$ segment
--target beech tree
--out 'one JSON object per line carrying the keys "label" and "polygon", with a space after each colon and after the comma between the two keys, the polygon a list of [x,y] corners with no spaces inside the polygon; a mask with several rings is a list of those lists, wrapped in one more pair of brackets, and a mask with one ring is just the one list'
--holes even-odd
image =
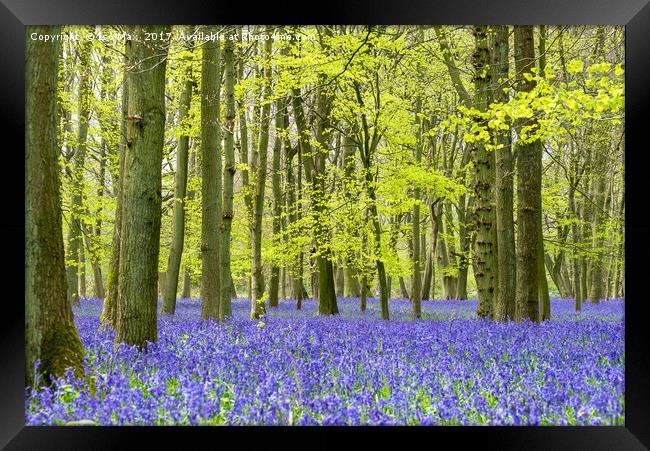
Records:
{"label": "beech tree", "polygon": [[[509,128],[496,135],[495,164],[495,200],[496,214],[498,287],[494,307],[494,319],[500,321],[513,320],[515,316],[516,270],[515,235],[513,210],[514,192],[513,194],[514,162],[511,146],[511,131]],[[508,101],[508,95],[503,86],[509,78],[509,26],[494,26],[494,33],[492,89],[494,103],[504,103]]]}
{"label": "beech tree", "polygon": [[57,35],[62,29],[58,26],[27,26],[26,31],[26,119],[25,141],[26,159],[26,215],[25,219],[26,233],[25,329],[26,351],[25,384],[33,387],[36,361],[41,360],[37,372],[46,376],[45,382],[49,383],[49,376],[58,377],[64,376],[66,368],[73,367],[78,376],[82,374],[83,347],[74,324],[70,300],[67,295],[61,213],[59,151],[57,144],[57,128],[58,116],[57,97],[58,63],[60,56],[60,42],[30,39],[30,34]]}
{"label": "beech tree", "polygon": [[224,43],[225,77],[225,108],[224,169],[223,192],[223,207],[222,214],[220,262],[221,266],[220,279],[221,288],[220,311],[220,319],[222,320],[232,314],[231,300],[233,288],[231,270],[231,252],[230,254],[232,220],[234,215],[233,204],[233,184],[236,171],[234,150],[235,106],[234,88],[235,84],[235,65],[234,40],[227,39]]}
{"label": "beech tree", "polygon": [[[218,321],[219,317],[219,306],[221,297],[219,255],[221,235],[220,231],[222,186],[221,167],[221,134],[219,121],[220,115],[220,87],[221,83],[220,62],[220,41],[207,41],[203,46],[201,93],[201,130],[202,180],[201,250],[202,268],[201,289],[202,305],[201,314],[204,319],[212,318]],[[206,27],[204,32],[219,31],[215,28]]]}
{"label": "beech tree", "polygon": [[169,30],[168,26],[134,27],[130,29],[133,39],[125,44],[129,65],[127,72],[128,106],[127,113],[127,145],[124,166],[122,225],[121,229],[116,333],[115,337],[116,343],[125,343],[143,348],[150,342],[157,342],[157,287],[161,213],[161,172],[165,119],[165,76],[167,44],[161,40],[145,41],[146,33],[163,33]]}
{"label": "beech tree", "polygon": [[255,186],[253,202],[253,221],[251,225],[252,265],[252,276],[251,319],[261,318],[265,313],[265,303],[267,294],[265,291],[261,256],[262,236],[262,218],[265,200],[264,199],[267,167],[269,134],[269,126],[271,110],[270,98],[271,94],[271,72],[270,61],[272,49],[272,39],[266,39],[264,49],[266,61],[263,70],[263,77],[262,104],[258,145],[255,158],[256,164],[252,166],[255,171]]}
{"label": "beech tree", "polygon": [[[515,319],[520,320],[526,319],[539,322],[539,308],[538,295],[539,291],[538,252],[539,241],[538,224],[541,208],[541,146],[538,139],[525,139],[522,132],[525,127],[530,129],[535,126],[534,119],[529,120],[521,120],[519,124],[519,139],[517,143],[517,246],[516,303]],[[533,26],[514,26],[516,71],[519,75],[518,82],[518,91],[524,93],[532,91],[535,85],[533,81],[525,79],[523,74],[529,73],[534,66],[535,60]]]}
{"label": "beech tree", "polygon": [[[163,302],[162,313],[174,314],[175,310],[181,260],[183,249],[185,233],[185,205],[187,189],[189,137],[187,133],[182,133],[178,140],[176,159],[176,167],[172,240],[166,274],[167,288]],[[194,82],[192,75],[191,61],[187,61],[186,64],[184,85],[180,100],[178,119],[181,129],[188,126],[184,122],[188,115],[190,107]],[[191,52],[192,46],[188,46]]]}

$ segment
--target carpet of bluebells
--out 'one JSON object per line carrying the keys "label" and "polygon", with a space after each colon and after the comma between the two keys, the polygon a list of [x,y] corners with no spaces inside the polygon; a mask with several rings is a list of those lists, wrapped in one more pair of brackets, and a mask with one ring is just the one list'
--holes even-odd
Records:
{"label": "carpet of bluebells", "polygon": [[101,425],[471,425],[624,425],[624,301],[620,299],[584,305],[581,313],[573,312],[573,300],[552,299],[552,320],[539,324],[501,324],[475,318],[476,301],[424,301],[422,320],[411,320],[409,300],[390,300],[391,321],[380,320],[378,300],[369,299],[367,312],[359,312],[359,299],[339,299],[340,316],[317,317],[315,300],[305,300],[301,312],[289,300],[270,310],[263,320],[249,321],[249,301],[241,299],[233,302],[233,317],[224,324],[200,321],[200,299],[180,299],[175,316],[159,315],[159,340],[144,354],[122,344],[115,352],[113,331],[100,329],[101,301],[88,299],[75,308],[75,321],[86,350],[86,370],[93,380],[94,390],[90,390],[88,380],[76,380],[71,373],[51,386],[26,390],[26,422],[30,425],[59,425],[82,420]]}

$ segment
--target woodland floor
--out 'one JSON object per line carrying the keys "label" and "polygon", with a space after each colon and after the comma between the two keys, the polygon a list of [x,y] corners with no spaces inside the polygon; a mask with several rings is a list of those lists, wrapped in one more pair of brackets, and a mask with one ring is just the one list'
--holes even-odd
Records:
{"label": "woodland floor", "polygon": [[233,300],[233,317],[224,324],[200,321],[200,299],[179,299],[176,316],[159,316],[159,339],[145,355],[125,346],[114,352],[113,331],[99,331],[100,300],[87,299],[74,309],[75,321],[86,350],[86,371],[94,379],[95,391],[70,375],[49,388],[26,390],[26,421],[28,425],[61,424],[85,419],[100,425],[307,424],[459,424],[522,425],[539,424],[624,425],[624,301],[620,299],[584,305],[581,313],[573,312],[573,300],[552,299],[552,320],[541,324],[500,324],[475,318],[476,301],[423,301],[423,320],[411,320],[409,300],[390,300],[391,321],[380,320],[378,299],[369,299],[367,312],[359,313],[359,299],[339,298],[340,316],[317,317],[315,300],[305,300],[301,311],[296,311],[294,301],[281,301],[280,307],[270,309],[263,321],[248,320],[249,300]]}

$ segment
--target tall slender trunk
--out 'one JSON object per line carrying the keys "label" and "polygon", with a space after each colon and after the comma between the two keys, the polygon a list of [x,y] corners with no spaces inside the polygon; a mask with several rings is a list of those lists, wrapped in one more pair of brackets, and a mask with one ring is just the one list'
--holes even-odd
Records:
{"label": "tall slender trunk", "polygon": [[[220,233],[222,188],[221,183],[221,146],[220,113],[220,87],[221,83],[220,64],[220,41],[208,41],[203,44],[201,94],[201,142],[202,164],[202,209],[201,252],[202,266],[201,295],[202,299],[201,316],[204,319],[212,318],[218,321],[219,317],[221,291],[220,286],[220,274],[219,255],[221,239]],[[206,27],[206,32],[217,31],[215,27]]]}
{"label": "tall slender trunk", "polygon": [[96,212],[95,227],[88,231],[87,236],[87,247],[90,253],[90,261],[93,274],[93,279],[94,293],[96,298],[101,299],[105,297],[104,285],[98,252],[98,245],[91,237],[98,242],[101,238],[102,222],[101,218],[102,212],[102,205],[105,189],[106,163],[107,154],[106,151],[107,144],[103,138],[100,145],[100,161],[97,196],[100,200],[100,205]]}
{"label": "tall slender trunk", "polygon": [[422,285],[422,293],[421,300],[427,300],[431,299],[430,295],[431,291],[431,285],[433,274],[433,253],[432,251],[433,241],[430,236],[429,248],[426,253],[427,256],[426,261],[424,273],[424,279]]}
{"label": "tall slender trunk", "polygon": [[82,45],[79,51],[79,84],[77,96],[77,113],[78,123],[75,154],[74,152],[71,186],[70,213],[67,253],[67,280],[68,296],[73,305],[79,302],[80,297],[85,297],[85,286],[82,294],[79,278],[84,274],[82,222],[83,208],[84,168],[87,146],[87,139],[90,113],[89,102],[90,89],[89,84],[91,41],[87,40]]}
{"label": "tall slender trunk", "polygon": [[[184,244],[185,232],[185,206],[187,190],[189,147],[189,136],[184,132],[178,139],[176,161],[175,186],[172,229],[172,241],[168,261],[166,282],[167,286],[161,313],[174,314],[175,312],[180,267]],[[191,53],[183,63],[186,65],[185,69],[183,90],[180,97],[178,127],[184,130],[185,122],[190,110],[194,81],[192,76]],[[191,44],[186,46],[190,52],[193,48]]]}
{"label": "tall slender trunk", "polygon": [[[80,222],[81,227],[80,242],[78,251],[78,265],[79,287],[79,297],[83,299],[87,298],[86,268],[86,262],[84,242],[83,236],[83,232],[85,225],[82,220]],[[84,202],[82,199],[81,206]]]}
{"label": "tall slender trunk", "polygon": [[[457,213],[458,215],[459,250],[457,288],[456,289],[456,299],[464,300],[468,299],[467,287],[468,275],[470,263],[469,264],[470,240],[468,230],[469,215],[468,211],[473,204],[467,202],[465,194],[459,197]],[[433,278],[433,284],[435,288],[435,278]],[[433,267],[432,271],[435,271],[435,267]]]}
{"label": "tall slender trunk", "polygon": [[[241,175],[242,179],[242,191],[246,215],[249,225],[252,221],[253,207],[252,208],[253,188],[250,181],[249,153],[250,149],[249,140],[249,134],[247,120],[247,98],[244,95],[237,103],[237,113],[239,121],[240,145],[240,161],[243,167]],[[243,47],[239,54],[239,63],[237,67],[239,83],[244,80],[244,66],[246,59]],[[251,275],[249,274],[246,280],[246,286],[248,299],[252,299],[252,292]],[[238,31],[241,36],[244,31],[241,26]]]}
{"label": "tall slender trunk", "polygon": [[[185,264],[184,273],[183,277],[183,281],[182,298],[191,298],[192,284],[191,275],[186,262]],[[188,165],[188,177],[190,180],[196,177],[196,150],[193,145],[190,151]],[[186,196],[188,201],[194,201],[196,193],[193,189],[189,189]]]}
{"label": "tall slender trunk", "polygon": [[[105,190],[106,172],[106,167],[108,155],[107,150],[108,145],[104,134],[100,141],[99,169],[97,190],[96,194],[100,204],[95,212],[95,223],[86,234],[86,241],[90,256],[90,261],[93,274],[93,284],[95,297],[102,300],[105,296],[104,284],[101,270],[100,259],[98,253],[99,243],[101,239],[103,206]],[[115,93],[108,94],[108,86],[113,75],[114,75],[110,66],[110,57],[106,56],[102,62],[102,67],[100,97],[103,101],[108,98],[115,100]],[[109,133],[113,130],[108,130],[106,126],[101,127],[103,133]]]}
{"label": "tall slender trunk", "polygon": [[592,228],[592,248],[596,254],[591,263],[591,283],[588,295],[590,303],[598,303],[604,296],[603,271],[605,256],[603,249],[604,241],[603,234],[600,228],[604,216],[605,206],[605,193],[607,181],[606,176],[606,169],[601,161],[603,157],[600,155],[596,155],[595,162],[595,167],[593,188],[592,197],[593,201]]}
{"label": "tall slender trunk", "polygon": [[[365,113],[361,114],[363,129],[362,159],[365,188],[369,201],[369,205],[368,210],[371,222],[374,241],[374,251],[376,262],[377,277],[379,286],[381,317],[385,320],[389,320],[390,316],[388,302],[388,293],[385,269],[382,254],[381,236],[382,232],[378,214],[376,194],[376,186],[372,171],[372,164],[373,156],[379,143],[380,135],[376,128],[371,135],[367,117]],[[363,109],[365,105],[361,93],[361,89],[358,82],[354,82],[354,86],[358,105]],[[376,92],[377,100],[379,97],[379,91]]]}
{"label": "tall slender trunk", "polygon": [[[302,300],[306,296],[305,291],[306,292],[303,281],[304,263],[304,254],[301,248],[299,252],[296,271],[294,281],[294,293],[296,300],[296,309],[300,310],[302,306]],[[296,207],[295,217],[296,221],[300,221],[302,216],[302,171],[303,167],[302,158],[303,151],[302,150],[302,145],[298,144],[297,184]]]}
{"label": "tall slender trunk", "polygon": [[[546,320],[550,320],[550,302],[547,279],[544,261],[545,254],[543,237],[541,200],[540,201],[540,207],[537,212],[538,216],[537,220],[538,238],[538,266],[539,288],[540,316],[542,321]],[[540,25],[539,52],[539,70],[541,74],[545,74],[546,54],[546,37],[547,29],[545,25]],[[539,146],[543,145],[540,141]],[[540,176],[540,184],[541,182],[541,174]],[[541,154],[539,158],[541,159]],[[541,199],[541,191],[540,198]]]}
{"label": "tall slender trunk", "polygon": [[131,27],[132,41],[127,41],[126,50],[130,64],[127,79],[129,94],[127,136],[123,192],[122,231],[121,240],[116,334],[115,339],[116,344],[123,342],[143,348],[147,348],[147,342],[157,342],[157,302],[156,289],[160,236],[161,210],[161,170],[164,138],[165,116],[165,77],[167,44],[159,41],[145,42],[145,33],[163,33],[169,30],[168,26]]}
{"label": "tall slender trunk", "polygon": [[[365,313],[367,306],[367,298],[369,290],[368,287],[369,283],[368,274],[372,270],[365,265],[361,272],[361,276],[356,279],[359,285],[360,311]],[[361,231],[362,235],[361,246],[361,258],[368,253],[368,235],[364,227]],[[364,219],[364,223],[368,222],[368,217],[369,213],[367,208],[363,211]],[[404,298],[408,299],[408,295]],[[395,241],[395,247],[396,245],[396,239]]]}
{"label": "tall slender trunk", "polygon": [[231,270],[231,253],[230,255],[232,221],[234,216],[233,199],[233,192],[234,178],[236,170],[234,152],[234,131],[236,110],[234,94],[235,88],[235,69],[234,42],[227,38],[224,44],[225,74],[225,122],[224,157],[223,204],[221,228],[220,259],[220,282],[221,288],[219,317],[221,321],[232,315],[231,299],[233,295],[233,288]]}
{"label": "tall slender trunk", "polygon": [[[476,196],[475,219],[476,226],[475,259],[475,273],[478,301],[477,316],[487,318],[491,317],[495,297],[498,288],[496,228],[496,217],[494,209],[495,159],[494,153],[487,150],[483,142],[477,141],[473,148],[473,157],[475,167],[474,180],[474,191]],[[476,26],[472,29],[475,40],[475,51],[473,55],[475,95],[475,107],[482,112],[487,111],[491,98],[492,74],[489,66],[490,62],[490,56],[486,26]],[[477,125],[486,127],[485,119],[477,120]]]}
{"label": "tall slender trunk", "polygon": [[[354,175],[356,168],[356,157],[357,149],[353,141],[350,136],[350,133],[346,133],[343,140],[343,178],[342,183],[344,194],[351,203],[357,199],[353,199],[351,189],[345,188],[354,181]],[[343,270],[344,282],[343,281],[344,291],[342,294],[346,297],[360,297],[359,281],[352,266],[352,256],[347,256]]]}
{"label": "tall slender trunk", "polygon": [[[518,144],[518,173],[517,182],[518,204],[517,215],[518,219],[517,240],[516,307],[515,320],[528,319],[535,322],[539,322],[539,306],[538,302],[539,288],[539,268],[538,264],[539,252],[539,230],[538,223],[541,217],[539,213],[541,206],[541,149],[539,141],[525,142],[521,138]],[[515,53],[516,71],[520,76],[518,83],[518,89],[522,92],[531,92],[534,87],[534,82],[521,79],[523,73],[530,72],[535,60],[533,33],[533,26],[515,26]],[[534,120],[522,120],[519,125],[519,131],[522,127],[532,125]]]}
{"label": "tall slender trunk", "polygon": [[388,305],[388,298],[385,269],[381,254],[381,227],[378,214],[376,194],[370,170],[369,161],[365,168],[365,172],[366,188],[370,202],[369,211],[372,223],[372,227],[374,238],[374,250],[376,257],[376,266],[379,285],[381,317],[385,320],[390,320],[390,315]]}
{"label": "tall slender trunk", "polygon": [[[436,264],[436,251],[438,244],[438,223],[435,214],[435,208],[433,203],[429,203],[430,232],[430,248],[429,252],[430,268],[430,289],[426,292],[431,300],[435,300],[436,278],[435,268]],[[460,282],[460,276],[459,278],[459,284]],[[460,285],[458,289],[460,290]]]}
{"label": "tall slender trunk", "polygon": [[[275,127],[276,133],[273,151],[272,172],[273,210],[272,230],[274,239],[281,233],[281,205],[282,201],[281,184],[281,172],[280,168],[283,138],[281,134],[284,128],[284,115],[285,103],[282,99],[276,102]],[[280,269],[277,265],[273,264],[271,268],[271,273],[269,291],[269,307],[278,307],[278,302],[280,275]]]}
{"label": "tall slender trunk", "polygon": [[[497,266],[499,286],[497,292],[494,308],[494,319],[498,321],[514,320],[515,306],[516,280],[516,263],[513,210],[513,188],[514,164],[511,150],[510,129],[497,135],[497,145],[503,146],[495,151],[496,165],[495,179],[496,183],[495,190],[497,241]],[[493,85],[493,98],[495,103],[508,103],[508,95],[502,88],[502,84],[508,80],[509,62],[508,26],[496,26],[495,37],[495,61]]]}
{"label": "tall slender trunk", "polygon": [[261,318],[265,313],[264,281],[261,257],[262,223],[267,166],[269,130],[270,115],[271,77],[270,61],[272,48],[272,42],[269,38],[265,43],[265,55],[266,59],[263,78],[264,82],[263,93],[263,103],[260,120],[260,130],[258,146],[256,153],[256,175],[253,223],[251,229],[252,259],[252,278],[251,319]]}
{"label": "tall slender trunk", "polygon": [[621,189],[619,208],[620,225],[619,232],[621,238],[616,252],[615,259],[616,263],[615,268],[615,276],[613,293],[615,297],[622,297],[622,277],[624,273],[625,245],[625,230],[624,226],[625,210],[624,211],[625,201],[624,190]]}
{"label": "tall slender trunk", "polygon": [[456,299],[457,295],[456,289],[457,287],[457,279],[449,273],[452,266],[449,256],[447,245],[447,238],[445,237],[446,223],[446,219],[444,216],[444,206],[441,204],[437,213],[434,212],[435,208],[431,205],[430,211],[436,219],[436,226],[439,237],[437,242],[438,248],[438,263],[440,271],[442,290],[442,298],[447,300]]}
{"label": "tall slender trunk", "polygon": [[[413,243],[412,270],[412,286],[411,295],[412,313],[415,318],[421,318],[421,300],[422,296],[421,277],[421,252],[420,213],[420,189],[416,187],[413,190],[414,203],[412,217],[412,239]],[[414,160],[416,165],[421,164],[422,152],[422,141],[423,125],[421,115],[422,101],[419,96],[415,102],[416,141],[414,152]]]}
{"label": "tall slender trunk", "polygon": [[[285,179],[286,183],[288,221],[292,224],[299,220],[301,207],[300,202],[301,178],[301,169],[300,144],[292,149],[287,135],[285,138],[285,167],[286,175]],[[301,309],[303,295],[302,276],[303,253],[302,249],[298,249],[298,256],[295,263],[288,268],[291,290],[293,296],[296,302],[297,309]],[[283,122],[285,130],[289,125],[289,119],[286,107],[283,116]],[[293,164],[294,155],[297,159],[298,175],[294,177]]]}
{"label": "tall slender trunk", "polygon": [[539,236],[538,241],[538,263],[539,291],[540,319],[543,321],[550,320],[550,300],[544,260],[544,256],[543,237],[541,223],[541,208],[539,213],[540,217],[538,223],[538,232]]}
{"label": "tall slender trunk", "polygon": [[[111,245],[111,254],[107,277],[107,294],[102,307],[101,321],[102,327],[109,327],[115,329],[116,325],[120,259],[120,253],[122,229],[123,191],[124,179],[125,161],[127,146],[128,91],[126,72],[125,72],[122,85],[121,102],[120,142],[119,149],[119,163],[118,170],[114,177],[117,187],[115,194],[116,198],[115,217]],[[125,67],[129,67],[128,56],[125,54]]]}

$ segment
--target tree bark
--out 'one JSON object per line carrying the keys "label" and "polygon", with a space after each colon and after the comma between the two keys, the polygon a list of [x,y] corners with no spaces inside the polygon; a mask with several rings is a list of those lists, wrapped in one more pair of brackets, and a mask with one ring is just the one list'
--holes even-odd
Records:
{"label": "tree bark", "polygon": [[251,229],[252,259],[252,287],[251,310],[250,315],[251,319],[258,319],[263,317],[265,313],[264,278],[261,258],[262,222],[267,165],[269,132],[271,84],[271,71],[270,62],[272,47],[272,40],[265,40],[265,52],[266,64],[263,70],[264,72],[263,102],[260,121],[260,130],[257,154],[255,193],[253,205],[254,210],[253,223]]}
{"label": "tree bark", "polygon": [[[411,299],[412,313],[414,318],[421,318],[421,301],[422,297],[421,276],[421,261],[420,213],[420,189],[416,187],[413,190],[414,203],[412,217],[412,239],[413,243],[412,270],[412,282]],[[422,101],[419,96],[415,102],[416,142],[414,152],[414,160],[416,165],[421,164],[422,152],[422,141],[423,125],[421,115],[422,105]]]}
{"label": "tree bark", "polygon": [[[538,211],[537,227],[539,236],[538,241],[538,265],[539,287],[540,315],[542,321],[550,320],[550,302],[546,272],[544,258],[545,253],[544,246],[542,223],[543,221],[541,205],[541,186],[540,188],[540,207]],[[539,70],[541,74],[545,74],[546,56],[546,39],[547,29],[545,25],[540,25],[539,50]],[[561,289],[563,283],[559,283],[558,288]],[[540,148],[544,144],[539,142]],[[540,156],[540,167],[541,165],[541,154]],[[541,183],[541,174],[540,176],[540,185]],[[561,276],[557,278],[560,280]],[[558,261],[561,263],[561,259]]]}
{"label": "tree bark", "polygon": [[117,312],[116,343],[125,343],[143,348],[147,348],[147,342],[157,342],[157,302],[156,289],[160,236],[161,212],[161,170],[163,150],[165,119],[165,77],[167,45],[160,41],[145,42],[145,33],[163,33],[169,31],[169,26],[131,27],[132,40],[126,43],[126,51],[130,64],[127,77],[129,105],[128,103],[127,147],[125,160],[122,229]]}
{"label": "tree bark", "polygon": [[[281,206],[282,202],[281,183],[281,172],[280,168],[282,149],[282,138],[281,134],[285,128],[284,117],[285,102],[282,100],[276,101],[275,127],[276,133],[273,151],[272,170],[273,213],[272,228],[274,240],[281,233]],[[278,265],[273,264],[271,268],[271,272],[269,292],[269,307],[278,307],[279,286],[280,278],[280,269]]]}
{"label": "tree bark", "polygon": [[[119,278],[120,255],[122,228],[123,193],[125,162],[127,147],[128,96],[127,76],[125,71],[123,78],[121,105],[120,141],[119,150],[119,169],[116,175],[117,181],[117,185],[115,215],[111,246],[111,254],[107,278],[107,294],[102,307],[101,321],[102,327],[109,327],[115,330],[117,318],[117,306]],[[124,55],[125,68],[129,66],[128,55]]]}
{"label": "tree bark", "polygon": [[[592,197],[594,204],[592,211],[592,248],[596,255],[591,262],[591,283],[588,296],[590,303],[595,304],[604,298],[603,268],[605,257],[605,253],[603,250],[604,240],[603,233],[600,229],[601,224],[605,215],[605,194],[607,182],[606,175],[606,167],[602,163],[603,155],[596,155],[594,176]],[[597,149],[602,153],[605,149]]]}
{"label": "tree bark", "polygon": [[233,187],[236,170],[234,154],[234,132],[236,111],[234,94],[235,80],[235,68],[234,41],[226,39],[224,45],[225,73],[225,122],[224,161],[223,204],[221,227],[220,272],[221,295],[219,316],[221,321],[232,315],[231,301],[234,287],[232,283],[231,266],[231,256],[230,252],[232,221],[234,216],[233,199]]}
{"label": "tree bark", "polygon": [[[180,267],[183,252],[185,233],[185,208],[187,188],[189,149],[189,137],[187,133],[182,133],[178,139],[176,159],[175,189],[172,228],[172,241],[168,261],[166,282],[167,286],[161,313],[173,314],[175,313]],[[178,127],[183,130],[190,109],[194,82],[192,74],[191,53],[185,62],[185,69],[183,90],[180,97]],[[190,43],[186,48],[191,52],[193,48]]]}
{"label": "tree bark", "polygon": [[[202,163],[202,217],[201,248],[202,268],[201,291],[202,302],[201,315],[203,319],[211,318],[215,320],[219,319],[221,291],[220,286],[220,274],[219,255],[221,238],[220,234],[222,185],[221,174],[221,135],[219,122],[220,118],[220,41],[207,41],[203,46],[201,94],[201,141]],[[204,30],[208,32],[212,31],[211,27]]]}
{"label": "tree bark", "polygon": [[[514,163],[511,150],[510,129],[503,133],[499,133],[496,140],[497,144],[503,146],[495,151],[496,164],[495,187],[497,241],[497,257],[498,285],[494,311],[494,319],[498,321],[514,320],[515,306],[516,280],[516,262],[513,207],[513,189]],[[508,26],[496,26],[494,51],[495,57],[493,88],[493,99],[495,103],[508,103],[508,95],[502,88],[502,84],[508,80],[509,68]]]}
{"label": "tree bark", "polygon": [[[517,144],[518,162],[517,192],[518,196],[517,220],[518,224],[517,236],[516,310],[514,318],[518,321],[527,319],[539,323],[539,306],[538,302],[539,288],[539,269],[538,265],[539,251],[539,227],[541,203],[541,147],[539,141],[525,142],[521,137]],[[518,83],[518,89],[522,92],[531,92],[534,87],[534,81],[526,81],[521,78],[521,74],[531,71],[535,60],[533,33],[533,26],[515,26],[515,53],[516,71],[520,76]],[[521,120],[519,127],[519,133],[522,127],[532,125],[534,120]]]}
{"label": "tree bark", "polygon": [[26,155],[25,224],[26,244],[25,267],[25,386],[36,386],[35,369],[36,360],[42,361],[37,372],[46,376],[46,384],[50,381],[49,374],[54,378],[64,376],[66,368],[73,367],[78,377],[83,374],[83,347],[74,324],[70,301],[67,295],[64,248],[63,244],[57,136],[58,111],[57,104],[58,61],[61,54],[58,41],[43,41],[30,39],[30,33],[55,36],[61,32],[61,26],[27,26],[26,31],[26,72],[25,145]]}
{"label": "tree bark", "polygon": [[183,272],[183,284],[182,293],[181,297],[185,299],[190,298],[191,298],[191,279],[189,271],[186,267]]}
{"label": "tree bark", "polygon": [[[475,257],[475,276],[477,287],[477,296],[478,300],[477,315],[484,318],[491,318],[497,287],[498,276],[497,269],[496,216],[494,211],[495,157],[494,153],[486,149],[485,143],[477,141],[472,150],[475,168],[474,179],[474,190],[476,197],[475,217],[476,231],[476,239],[474,251]],[[473,55],[475,95],[475,107],[482,112],[487,111],[491,98],[492,74],[489,66],[490,62],[490,56],[486,26],[474,26],[473,31],[475,42],[475,51]],[[477,125],[485,127],[487,125],[484,119],[478,119]]]}
{"label": "tree bark", "polygon": [[78,123],[76,145],[73,161],[73,169],[71,175],[71,197],[70,202],[71,206],[68,236],[67,269],[67,278],[68,296],[73,305],[79,303],[80,297],[85,297],[85,286],[82,294],[79,278],[84,277],[82,224],[83,208],[84,166],[87,149],[87,138],[90,112],[89,105],[89,83],[91,40],[86,40],[81,47],[78,54],[80,75],[77,99],[77,111]]}

